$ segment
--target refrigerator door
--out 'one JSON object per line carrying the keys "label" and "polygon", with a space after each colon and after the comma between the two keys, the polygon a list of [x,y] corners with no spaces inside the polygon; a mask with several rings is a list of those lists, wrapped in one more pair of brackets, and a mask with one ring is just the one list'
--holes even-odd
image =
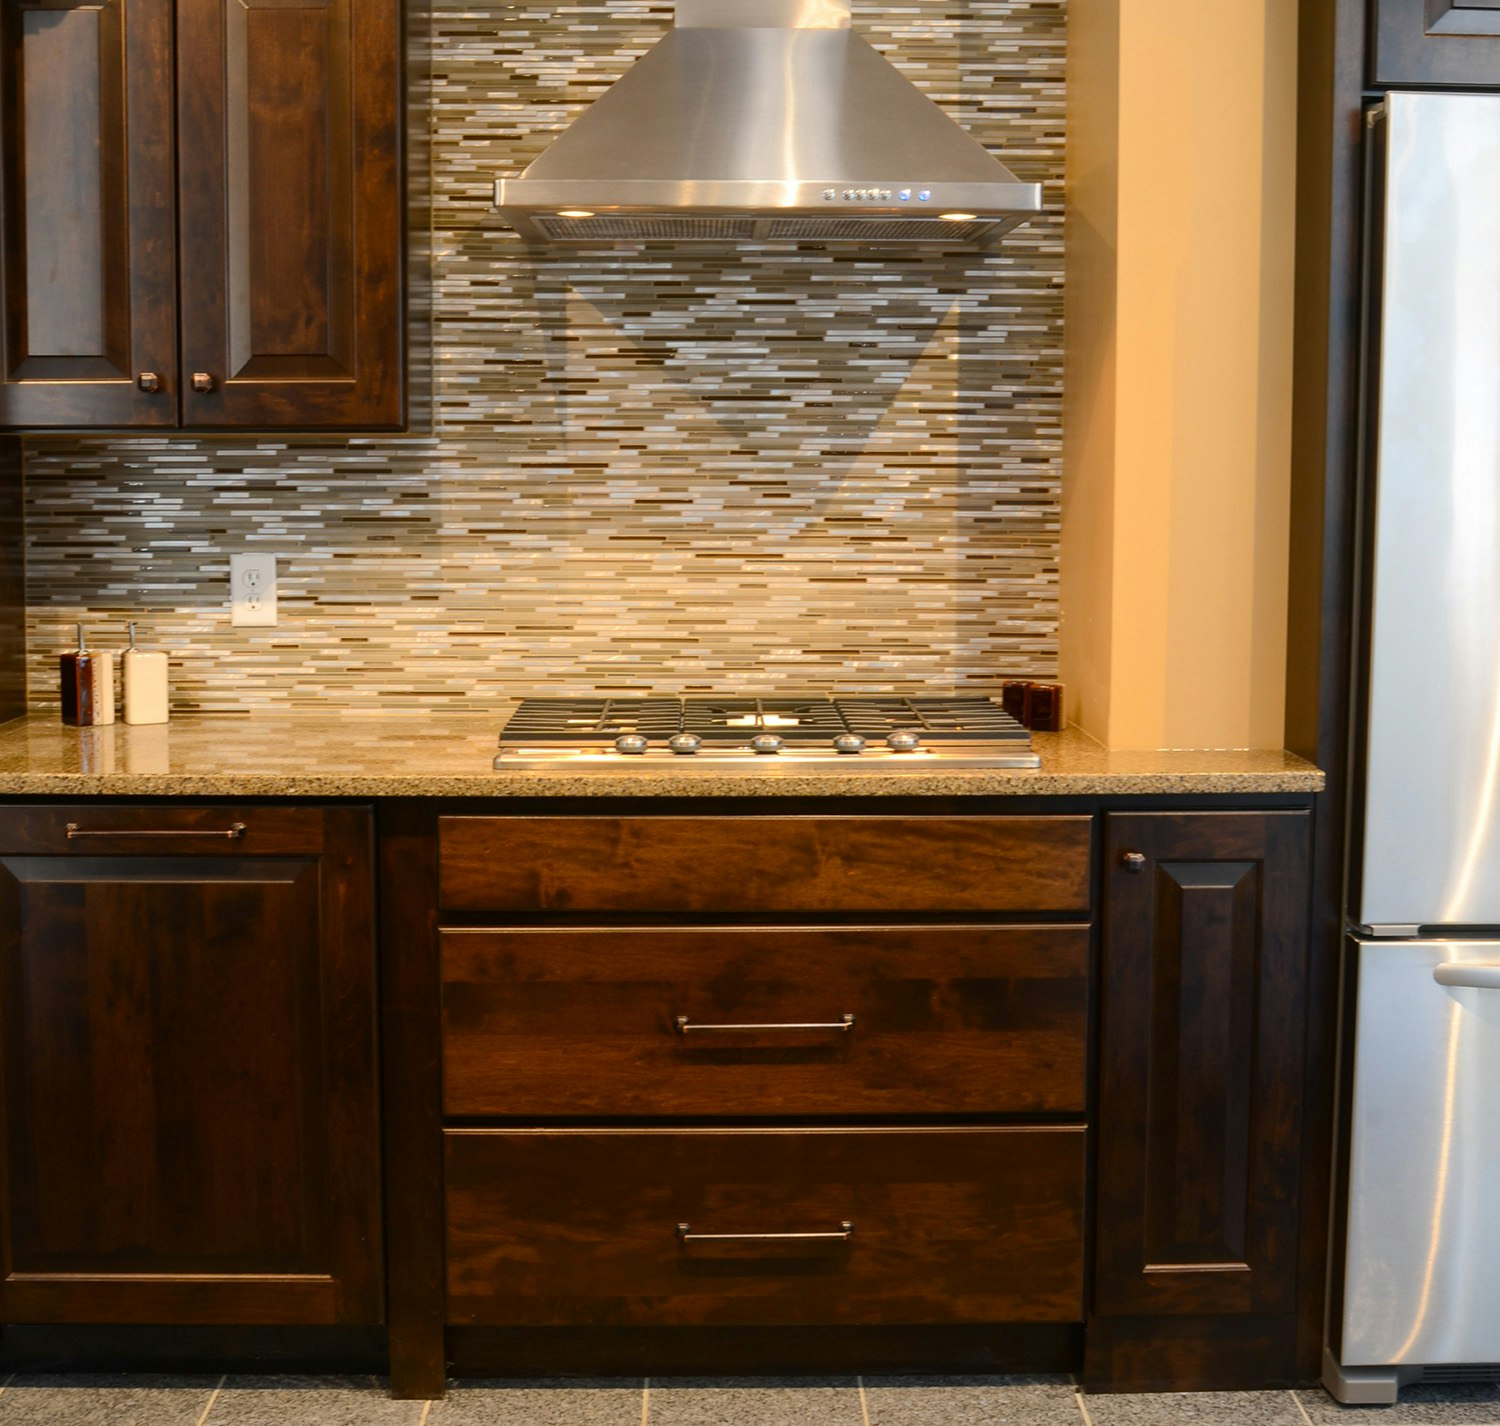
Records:
{"label": "refrigerator door", "polygon": [[1381,311],[1376,397],[1372,589],[1363,842],[1355,917],[1362,926],[1500,925],[1500,177],[1500,96],[1404,93],[1387,96],[1382,251],[1375,272]]}
{"label": "refrigerator door", "polygon": [[1500,941],[1363,942],[1359,942],[1345,1292],[1340,1360],[1345,1366],[1500,1362],[1500,1094]]}

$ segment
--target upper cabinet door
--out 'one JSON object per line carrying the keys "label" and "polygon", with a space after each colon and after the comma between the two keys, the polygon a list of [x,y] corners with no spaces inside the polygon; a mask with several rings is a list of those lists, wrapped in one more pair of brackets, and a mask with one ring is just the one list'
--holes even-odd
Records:
{"label": "upper cabinet door", "polygon": [[395,427],[402,421],[402,282],[399,0],[178,0],[178,80],[183,424],[190,427]]}
{"label": "upper cabinet door", "polygon": [[0,426],[96,425],[155,426],[176,424],[175,263],[172,127],[172,8],[170,0],[127,0],[99,0],[0,0],[0,358]]}
{"label": "upper cabinet door", "polygon": [[1376,0],[1374,29],[1371,45],[1371,82],[1375,87],[1398,86],[1500,87],[1500,0]]}

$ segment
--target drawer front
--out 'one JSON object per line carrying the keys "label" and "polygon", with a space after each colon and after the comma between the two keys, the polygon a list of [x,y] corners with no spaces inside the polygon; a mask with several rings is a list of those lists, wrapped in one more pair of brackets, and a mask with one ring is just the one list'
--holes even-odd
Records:
{"label": "drawer front", "polygon": [[1091,819],[1087,817],[576,817],[442,817],[439,822],[441,906],[450,910],[625,912],[702,914],[864,912],[1020,912],[1085,914],[1089,906]]}
{"label": "drawer front", "polygon": [[0,855],[133,856],[204,856],[317,855],[324,850],[324,810],[316,807],[260,806],[235,802],[203,806],[121,804],[104,800],[70,805],[10,806],[0,812]]}
{"label": "drawer front", "polygon": [[1072,926],[947,926],[915,928],[763,929],[453,930],[442,932],[445,1111],[452,1115],[745,1115],[990,1112],[1081,1113],[1085,1106],[1088,931]]}
{"label": "drawer front", "polygon": [[1082,1318],[1084,1131],[1080,1128],[890,1130],[450,1130],[446,1134],[448,1321],[476,1325],[777,1325],[984,1322],[1077,1322]]}

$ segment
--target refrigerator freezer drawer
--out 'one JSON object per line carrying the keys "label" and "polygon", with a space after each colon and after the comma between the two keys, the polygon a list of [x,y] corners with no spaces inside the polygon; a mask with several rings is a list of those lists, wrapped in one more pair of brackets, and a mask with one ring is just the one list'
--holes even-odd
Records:
{"label": "refrigerator freezer drawer", "polygon": [[1500,1361],[1500,1092],[1500,941],[1365,942],[1358,943],[1358,960],[1347,1252],[1341,1362],[1346,1366],[1457,1364]]}

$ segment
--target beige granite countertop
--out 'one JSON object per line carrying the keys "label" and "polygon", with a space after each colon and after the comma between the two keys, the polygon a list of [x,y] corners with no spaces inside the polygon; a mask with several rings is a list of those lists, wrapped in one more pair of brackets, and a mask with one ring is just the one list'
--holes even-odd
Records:
{"label": "beige granite countertop", "polygon": [[1033,736],[1043,764],[1039,770],[844,773],[795,770],[769,763],[728,770],[685,772],[670,764],[590,774],[564,769],[541,772],[495,772],[491,766],[497,734],[512,705],[497,702],[474,714],[182,715],[165,725],[70,728],[51,711],[0,724],[0,795],[409,797],[414,796],[637,796],[641,797],[1075,795],[1310,793],[1323,788],[1323,774],[1309,763],[1281,750],[1110,751],[1078,730]]}

